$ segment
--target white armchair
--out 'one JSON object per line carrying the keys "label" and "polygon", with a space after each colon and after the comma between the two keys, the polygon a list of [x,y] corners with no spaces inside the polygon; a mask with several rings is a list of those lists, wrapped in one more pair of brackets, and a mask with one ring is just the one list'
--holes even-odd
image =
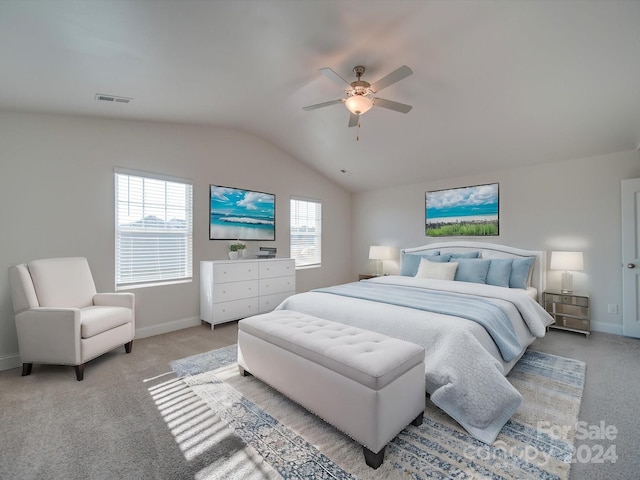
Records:
{"label": "white armchair", "polygon": [[125,347],[126,353],[130,353],[135,335],[134,293],[97,293],[87,259],[82,257],[70,257],[37,260],[9,268],[9,275],[21,360],[23,364],[22,376],[30,375],[34,363],[74,365],[77,379],[82,382],[86,362],[121,345]]}

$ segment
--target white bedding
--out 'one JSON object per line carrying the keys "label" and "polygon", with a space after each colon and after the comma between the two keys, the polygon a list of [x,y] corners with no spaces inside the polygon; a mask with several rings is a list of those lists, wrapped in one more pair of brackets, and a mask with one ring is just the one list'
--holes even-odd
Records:
{"label": "white bedding", "polygon": [[400,276],[385,276],[366,281],[383,284],[404,285],[428,289],[443,290],[479,296],[504,306],[524,349],[517,358],[509,362],[504,361],[495,343],[483,327],[477,323],[461,318],[361,299],[311,291],[295,295],[284,301],[278,308],[302,312],[381,333],[416,343],[424,347],[426,352],[425,369],[427,390],[433,403],[440,407],[480,441],[492,443],[500,430],[518,407],[522,398],[505,377],[526,349],[536,338],[544,335],[546,328],[553,320],[526,290],[505,288],[472,283],[437,280]]}

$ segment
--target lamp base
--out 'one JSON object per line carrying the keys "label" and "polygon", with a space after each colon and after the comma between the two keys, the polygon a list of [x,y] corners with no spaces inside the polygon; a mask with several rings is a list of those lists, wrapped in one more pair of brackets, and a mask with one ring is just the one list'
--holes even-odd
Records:
{"label": "lamp base", "polygon": [[573,291],[573,275],[570,271],[566,271],[562,273],[562,276],[561,293],[572,293]]}
{"label": "lamp base", "polygon": [[380,276],[383,275],[383,261],[381,260],[377,260],[376,263],[376,275]]}

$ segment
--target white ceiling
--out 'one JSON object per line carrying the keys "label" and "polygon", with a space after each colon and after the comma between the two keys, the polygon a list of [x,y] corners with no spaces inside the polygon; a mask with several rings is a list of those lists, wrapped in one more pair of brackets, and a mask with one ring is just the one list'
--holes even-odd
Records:
{"label": "white ceiling", "polygon": [[[62,113],[222,126],[257,134],[353,191],[397,185],[635,149],[640,141],[640,1],[470,1],[230,0],[224,1],[164,0],[0,0],[0,110]],[[361,117],[360,141],[356,141],[356,128],[347,129],[348,111],[341,104],[306,112],[301,107],[343,97],[344,91],[317,71],[328,66],[350,82],[354,65],[365,65],[364,79],[372,82],[406,64],[415,74],[385,89],[378,96],[414,106],[407,115],[376,107]],[[96,92],[134,98],[128,106],[94,101]]]}

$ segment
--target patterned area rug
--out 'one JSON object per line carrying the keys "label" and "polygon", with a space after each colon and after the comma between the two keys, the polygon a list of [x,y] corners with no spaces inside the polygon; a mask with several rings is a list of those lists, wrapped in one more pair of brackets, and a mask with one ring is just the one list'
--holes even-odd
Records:
{"label": "patterned area rug", "polygon": [[[384,464],[377,470],[370,469],[364,462],[361,446],[346,436],[253,377],[241,377],[238,372],[234,345],[172,362],[171,367],[180,379],[176,380],[212,412],[227,433],[232,432],[244,442],[256,478],[315,479],[424,479],[428,478],[501,479],[568,479],[574,449],[573,441],[584,383],[585,366],[583,362],[529,350],[507,377],[523,396],[523,403],[491,446],[478,442],[442,411],[428,401],[423,424],[419,427],[409,426],[387,446]],[[243,480],[252,476],[247,472],[239,473],[230,468],[223,475],[218,465],[216,475],[201,478],[221,478],[242,475]],[[217,424],[216,433],[222,428]]]}

